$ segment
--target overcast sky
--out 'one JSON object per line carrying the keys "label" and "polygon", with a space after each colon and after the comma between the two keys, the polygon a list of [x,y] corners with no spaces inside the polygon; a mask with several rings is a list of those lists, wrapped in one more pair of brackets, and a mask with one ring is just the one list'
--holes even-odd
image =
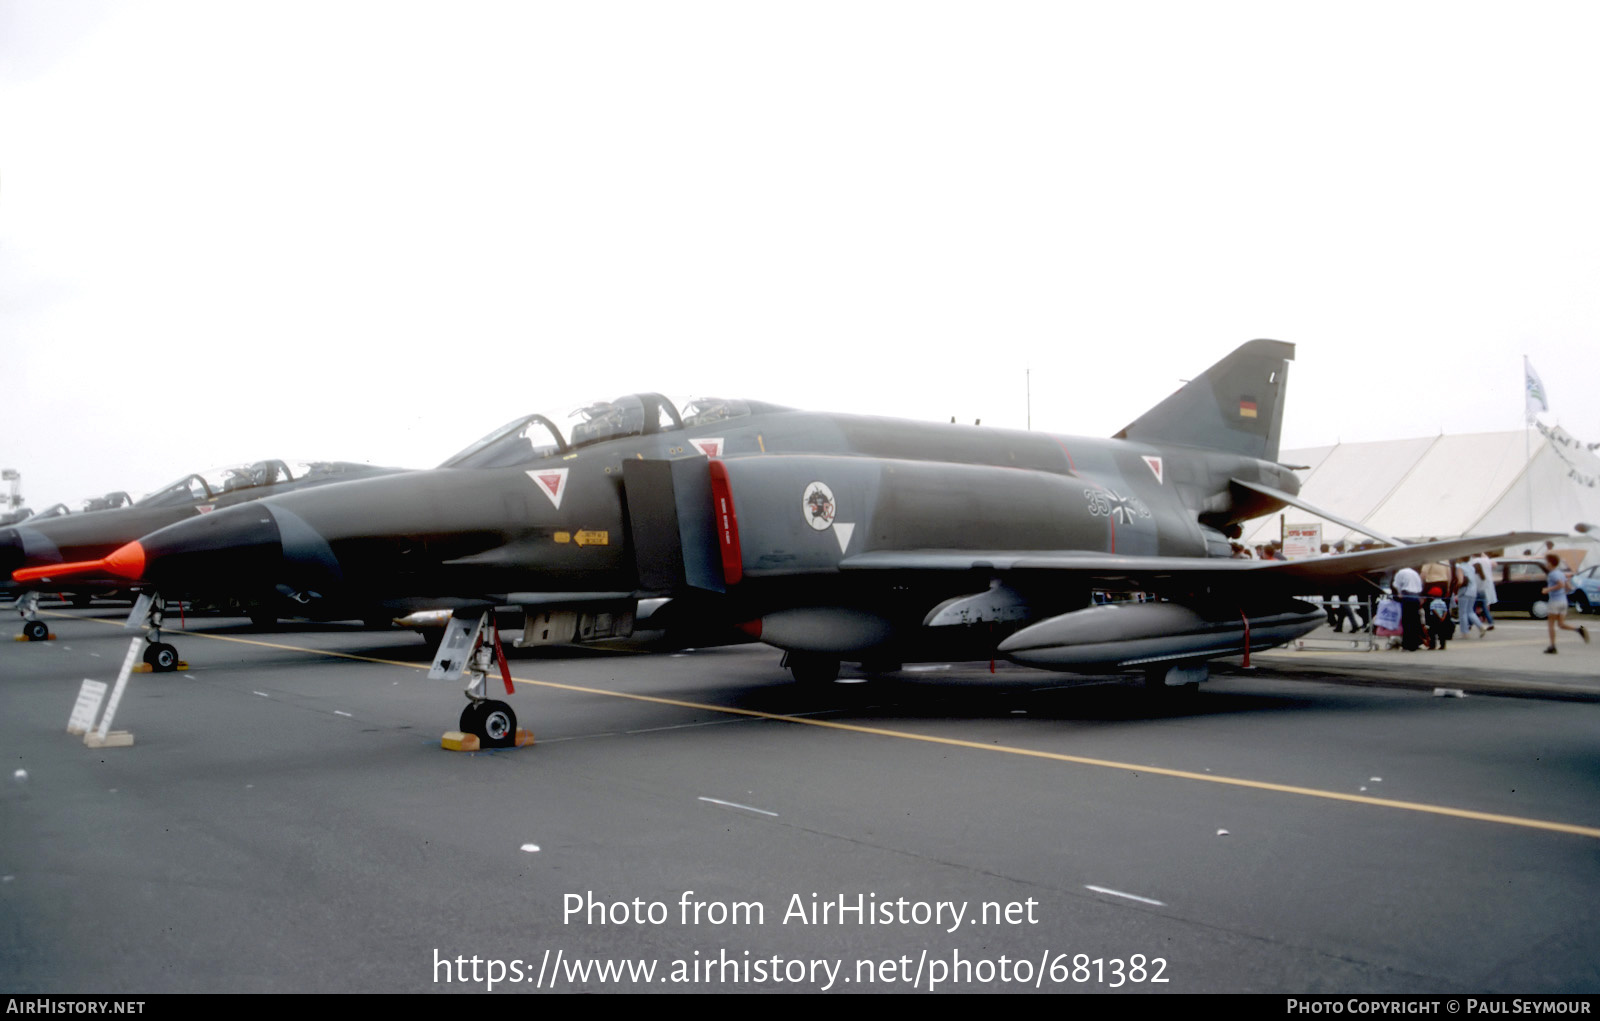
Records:
{"label": "overcast sky", "polygon": [[640,390],[756,397],[797,406],[1022,427],[1030,368],[1034,428],[1107,436],[1244,340],[1263,336],[1295,342],[1284,446],[1522,428],[1522,355],[1544,376],[1555,419],[1584,441],[1600,440],[1600,6],[1592,3],[872,3],[647,3],[0,0],[0,466],[19,469],[34,508],[119,488],[139,495],[190,470],[267,457],[358,460],[426,468],[514,415]]}

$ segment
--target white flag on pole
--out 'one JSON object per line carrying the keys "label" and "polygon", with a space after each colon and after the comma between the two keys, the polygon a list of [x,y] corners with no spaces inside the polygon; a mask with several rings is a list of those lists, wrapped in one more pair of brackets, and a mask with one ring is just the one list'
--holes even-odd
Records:
{"label": "white flag on pole", "polygon": [[1545,389],[1540,378],[1525,355],[1524,357],[1526,402],[1525,409],[1528,422],[1532,423],[1536,418],[1536,414],[1541,411],[1548,412],[1548,403]]}

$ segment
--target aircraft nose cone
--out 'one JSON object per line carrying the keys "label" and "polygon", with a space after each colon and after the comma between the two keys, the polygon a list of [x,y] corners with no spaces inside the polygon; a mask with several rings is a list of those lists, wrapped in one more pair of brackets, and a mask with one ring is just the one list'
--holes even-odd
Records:
{"label": "aircraft nose cone", "polygon": [[281,574],[282,544],[277,522],[263,504],[251,503],[187,519],[149,534],[138,541],[144,552],[143,580],[173,592],[231,592],[258,585]]}

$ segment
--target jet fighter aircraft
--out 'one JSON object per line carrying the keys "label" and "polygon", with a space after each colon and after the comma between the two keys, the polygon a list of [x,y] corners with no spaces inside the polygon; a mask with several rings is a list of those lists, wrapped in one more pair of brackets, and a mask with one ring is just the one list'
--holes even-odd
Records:
{"label": "jet fighter aircraft", "polygon": [[24,619],[24,636],[41,641],[49,634],[44,622],[33,618],[39,591],[69,591],[82,595],[128,589],[130,580],[112,575],[85,576],[79,571],[69,585],[55,585],[49,578],[50,567],[107,555],[132,540],[180,520],[269,495],[322,484],[393,473],[399,470],[349,462],[296,462],[292,465],[274,459],[187,475],[134,502],[119,492],[88,502],[84,513],[55,515],[37,515],[11,527],[0,528],[0,572],[35,567],[45,573],[31,576],[28,586],[35,593],[18,607]]}
{"label": "jet fighter aircraft", "polygon": [[[183,521],[84,565],[167,591],[290,587],[311,602],[381,603],[395,609],[521,606],[527,617],[520,645],[585,642],[628,634],[640,600],[670,600],[654,617],[694,625],[733,625],[779,649],[799,682],[832,681],[844,661],[890,666],[916,660],[1006,658],[1055,671],[1144,673],[1154,688],[1195,685],[1212,658],[1276,646],[1314,629],[1324,613],[1294,594],[1360,589],[1362,573],[1516,543],[1512,535],[1444,542],[1292,562],[1230,560],[1239,523],[1298,501],[1298,479],[1277,460],[1291,344],[1259,339],[1247,343],[1109,439],[800,411],[751,401],[704,398],[679,405],[651,392],[586,406],[569,416],[531,415],[491,434],[436,469],[285,495]],[[462,726],[490,739],[505,735],[510,709],[470,691]],[[1096,591],[1153,593],[1160,600],[1091,605]],[[435,673],[454,654],[447,636]]]}

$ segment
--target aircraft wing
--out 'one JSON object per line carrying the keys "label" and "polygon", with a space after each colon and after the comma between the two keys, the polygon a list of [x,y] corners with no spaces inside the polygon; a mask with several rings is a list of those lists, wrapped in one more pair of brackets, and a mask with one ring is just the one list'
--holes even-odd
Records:
{"label": "aircraft wing", "polygon": [[1518,532],[1424,543],[1290,561],[1270,561],[1218,558],[1126,556],[1102,553],[1046,550],[1032,551],[873,551],[855,555],[840,561],[840,570],[955,573],[974,572],[1001,575],[1034,575],[1119,588],[1161,590],[1256,586],[1290,593],[1314,593],[1355,583],[1363,575],[1427,562],[1449,560],[1500,548],[1536,543],[1555,536],[1549,533]]}

